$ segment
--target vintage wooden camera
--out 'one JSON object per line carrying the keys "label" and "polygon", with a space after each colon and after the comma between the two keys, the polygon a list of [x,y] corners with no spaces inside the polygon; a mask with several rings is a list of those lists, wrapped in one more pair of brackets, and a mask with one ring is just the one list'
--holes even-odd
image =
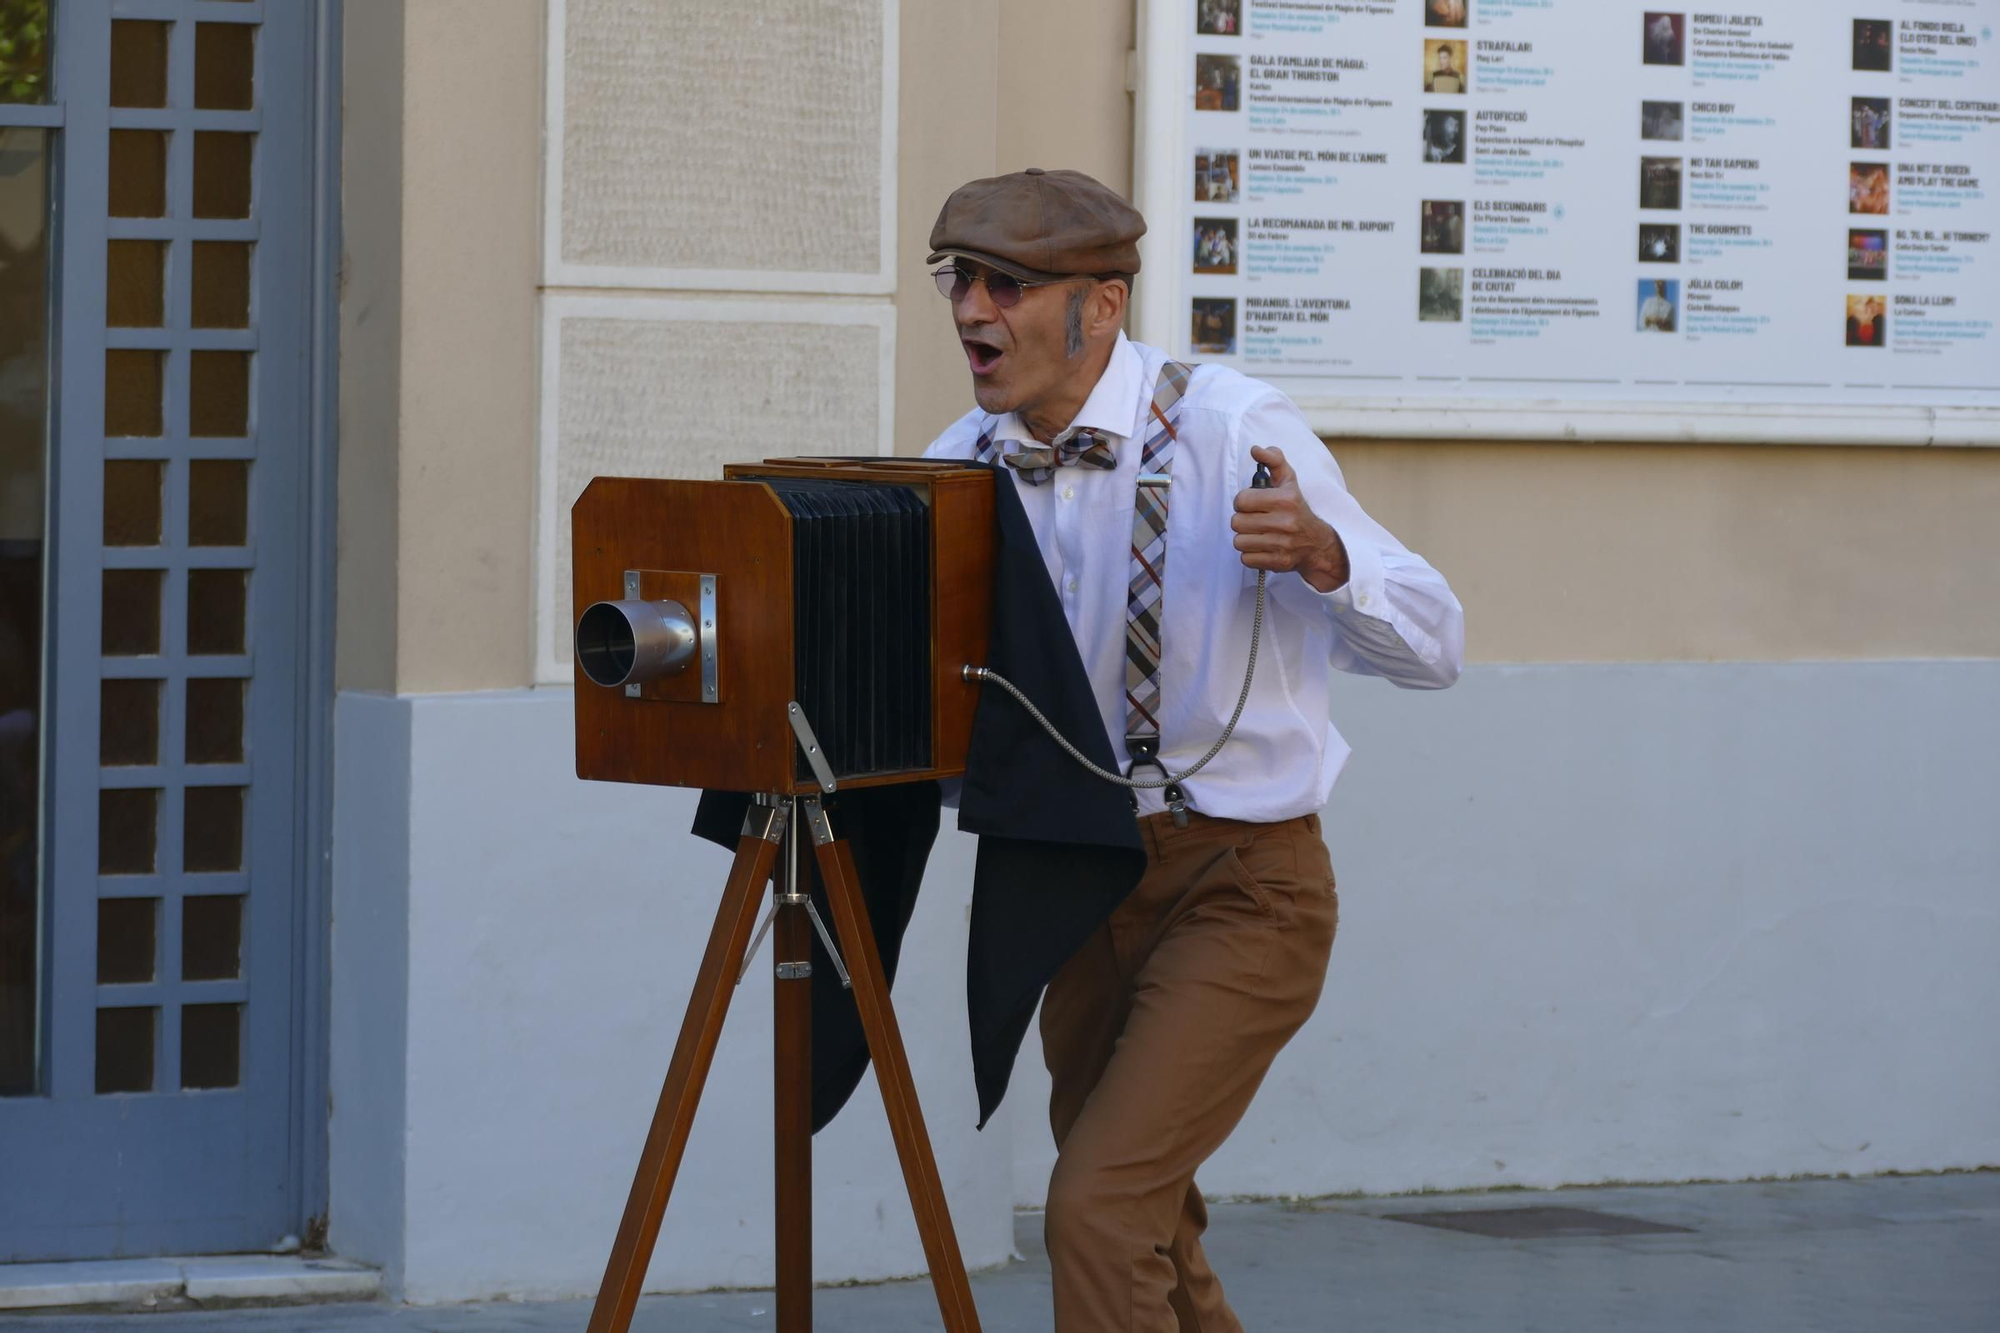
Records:
{"label": "vintage wooden camera", "polygon": [[723,481],[596,478],[573,508],[577,772],[581,778],[784,794],[926,779],[962,773],[977,693],[960,668],[985,660],[993,578],[993,473],[956,463],[874,458],[803,458],[728,466]]}

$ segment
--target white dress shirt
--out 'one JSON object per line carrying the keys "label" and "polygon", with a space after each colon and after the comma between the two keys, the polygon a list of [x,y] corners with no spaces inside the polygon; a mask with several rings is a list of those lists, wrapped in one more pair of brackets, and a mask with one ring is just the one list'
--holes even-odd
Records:
{"label": "white dress shirt", "polygon": [[[1262,643],[1253,686],[1235,735],[1208,766],[1184,784],[1191,809],[1218,817],[1271,823],[1321,809],[1350,751],[1330,720],[1329,689],[1333,669],[1380,676],[1407,688],[1443,688],[1457,679],[1463,652],[1463,612],[1443,577],[1365,513],[1347,490],[1331,454],[1284,393],[1223,366],[1197,365],[1185,390],[1173,459],[1162,631],[1161,758],[1169,773],[1177,773],[1204,754],[1225,727],[1241,690],[1254,614],[1256,576],[1233,547],[1233,498],[1254,476],[1253,445],[1280,447],[1314,513],[1338,532],[1347,550],[1351,579],[1333,593],[1321,594],[1294,572],[1270,575]],[[1114,755],[1127,770],[1125,681],[1127,602],[1136,477],[1156,381],[1167,355],[1120,335],[1105,372],[1063,437],[1087,427],[1115,439],[1116,470],[1071,465],[1036,487],[1001,469],[1017,490],[1089,676]],[[929,458],[970,459],[990,416],[976,409],[950,426],[925,452]],[[1033,438],[1018,417],[1009,413],[994,428],[1002,457]],[[1137,792],[1142,815],[1166,808],[1157,789]],[[1137,776],[1160,777],[1149,765]]]}

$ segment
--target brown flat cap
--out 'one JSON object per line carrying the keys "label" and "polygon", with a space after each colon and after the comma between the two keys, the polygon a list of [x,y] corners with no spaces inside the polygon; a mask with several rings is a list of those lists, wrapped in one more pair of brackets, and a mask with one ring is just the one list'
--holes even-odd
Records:
{"label": "brown flat cap", "polygon": [[973,181],[955,190],[945,203],[930,234],[931,264],[950,257],[966,257],[1030,280],[1079,275],[1136,274],[1141,263],[1136,242],[1147,231],[1143,216],[1116,192],[1078,171],[1031,168],[1021,172]]}

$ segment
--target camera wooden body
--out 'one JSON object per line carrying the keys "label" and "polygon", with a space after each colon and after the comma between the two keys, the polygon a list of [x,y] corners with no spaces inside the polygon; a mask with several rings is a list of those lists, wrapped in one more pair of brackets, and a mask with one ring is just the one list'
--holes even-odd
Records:
{"label": "camera wooden body", "polygon": [[[927,559],[926,605],[909,609],[929,640],[918,647],[926,690],[889,703],[922,715],[892,718],[899,728],[928,728],[927,764],[833,773],[843,789],[954,776],[963,773],[977,695],[961,668],[985,662],[995,573],[992,471],[956,463],[878,458],[797,458],[727,466],[722,481],[594,478],[572,509],[574,611],[604,602],[666,600],[688,608],[698,634],[693,658],[677,672],[638,684],[600,686],[577,664],[575,676],[576,772],[584,779],[794,795],[819,791],[787,715],[816,660],[814,624],[852,631],[810,604],[826,577],[814,554],[801,575],[801,521],[778,492],[788,484],[862,483],[906,489],[922,502],[926,519],[921,549],[897,557]],[[871,574],[866,551],[853,556],[855,578]],[[847,720],[809,715],[808,724],[824,731]]]}

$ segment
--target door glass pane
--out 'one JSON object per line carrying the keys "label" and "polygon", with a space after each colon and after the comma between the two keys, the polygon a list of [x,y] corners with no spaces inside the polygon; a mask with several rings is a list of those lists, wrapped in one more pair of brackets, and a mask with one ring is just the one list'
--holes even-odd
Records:
{"label": "door glass pane", "polygon": [[163,393],[166,354],[162,351],[145,349],[111,349],[106,351],[104,433],[111,437],[159,437],[163,430]]}
{"label": "door glass pane", "polygon": [[107,242],[107,279],[106,324],[112,327],[161,327],[164,321],[164,284],[167,244],[161,240],[114,240]]}
{"label": "door glass pane", "polygon": [[191,325],[197,328],[248,328],[250,305],[251,242],[197,242],[192,247],[191,296]]}
{"label": "door glass pane", "polygon": [[98,903],[97,948],[97,980],[99,984],[135,984],[153,981],[156,969],[159,900],[155,898],[102,898]]}
{"label": "door glass pane", "polygon": [[231,980],[241,976],[241,948],[244,898],[239,895],[199,895],[183,899],[182,958],[182,981]]}
{"label": "door glass pane", "polygon": [[161,542],[163,462],[150,460],[110,460],[104,464],[104,508],[103,539],[106,546],[156,546]]}
{"label": "door glass pane", "polygon": [[251,353],[236,351],[195,351],[190,354],[189,433],[196,437],[243,437],[249,433],[249,414]]}
{"label": "door glass pane", "polygon": [[181,1077],[180,1086],[184,1089],[234,1088],[239,1082],[240,1048],[240,1004],[190,1004],[182,1009]]}
{"label": "door glass pane", "polygon": [[159,791],[155,789],[106,789],[99,792],[98,862],[100,875],[152,874],[156,868]]}
{"label": "door glass pane", "polygon": [[161,108],[167,106],[167,65],[170,25],[166,22],[115,19],[112,24],[110,74],[110,105],[117,107],[140,108]]}
{"label": "door glass pane", "polygon": [[189,787],[184,792],[183,870],[188,873],[213,873],[238,871],[242,868],[244,789],[240,787]]}
{"label": "door glass pane", "polygon": [[204,110],[247,110],[253,107],[255,26],[242,24],[200,23],[196,29],[195,107]]}
{"label": "door glass pane", "polygon": [[101,650],[105,656],[151,656],[160,653],[161,633],[161,595],[164,584],[163,570],[104,570],[102,588]]}
{"label": "door glass pane", "polygon": [[241,460],[193,460],[190,465],[189,516],[189,543],[193,546],[243,546],[247,539],[247,523],[249,462]]}
{"label": "door glass pane", "polygon": [[238,655],[244,653],[247,576],[244,570],[212,569],[189,571],[187,652],[192,655]]}
{"label": "door glass pane", "polygon": [[194,136],[193,215],[203,219],[245,219],[251,214],[253,134],[200,130]]}
{"label": "door glass pane", "polygon": [[157,764],[159,756],[160,707],[163,681],[148,679],[104,679],[100,686],[100,763],[107,767]]}
{"label": "door glass pane", "polygon": [[51,31],[50,0],[12,0],[0,6],[0,103],[45,103],[48,99],[48,66]]}
{"label": "door glass pane", "polygon": [[244,719],[245,681],[237,678],[192,678],[187,681],[186,736],[185,761],[190,764],[240,763],[244,757]]}
{"label": "door glass pane", "polygon": [[114,217],[163,217],[166,213],[168,132],[155,130],[115,129],[110,132],[108,172],[108,213]]}
{"label": "door glass pane", "polygon": [[[36,1082],[39,985],[37,979],[41,913],[39,861],[42,806],[39,754],[39,719],[43,650],[43,555],[46,494],[46,387],[49,345],[47,298],[47,132],[39,129],[0,129],[0,1096],[33,1092]],[[25,34],[34,19],[5,6],[0,22],[14,41],[14,55],[0,58],[0,100],[42,101],[45,36]]]}
{"label": "door glass pane", "polygon": [[158,1010],[150,1007],[100,1008],[96,1016],[96,1049],[95,1090],[101,1094],[151,1091],[153,1086]]}

